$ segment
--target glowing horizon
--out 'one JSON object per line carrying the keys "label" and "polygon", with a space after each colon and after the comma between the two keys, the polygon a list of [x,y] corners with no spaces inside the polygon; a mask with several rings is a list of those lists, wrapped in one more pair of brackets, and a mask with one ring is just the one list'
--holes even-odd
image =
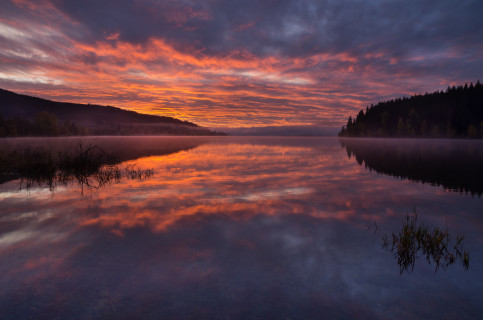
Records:
{"label": "glowing horizon", "polygon": [[302,5],[296,1],[286,0],[273,3],[226,1],[126,1],[121,4],[115,1],[50,1],[6,0],[0,6],[0,88],[54,100],[115,106],[143,113],[174,117],[212,128],[229,127],[293,126],[306,125],[328,127],[339,127],[360,109],[379,101],[402,96],[445,89],[448,85],[476,82],[483,71],[483,23],[479,17],[483,9],[481,2],[473,1],[457,4],[451,1],[440,1],[437,8],[424,1],[393,3],[341,1],[336,4],[310,1]]}

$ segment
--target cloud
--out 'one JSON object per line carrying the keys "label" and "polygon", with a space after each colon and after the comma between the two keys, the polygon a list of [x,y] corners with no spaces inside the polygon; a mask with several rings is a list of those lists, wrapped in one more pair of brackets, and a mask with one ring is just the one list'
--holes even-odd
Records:
{"label": "cloud", "polygon": [[480,17],[483,7],[482,1],[362,1],[356,0],[334,1],[297,1],[293,0],[265,1],[158,1],[144,0],[102,1],[46,0],[40,1],[16,0],[0,3],[0,83],[4,88],[49,98],[110,104],[143,112],[171,115],[212,127],[228,126],[232,127],[276,125],[285,125],[283,119],[293,125],[339,126],[345,122],[348,115],[369,104],[398,96],[443,89],[448,85],[478,80],[483,69],[483,23]]}

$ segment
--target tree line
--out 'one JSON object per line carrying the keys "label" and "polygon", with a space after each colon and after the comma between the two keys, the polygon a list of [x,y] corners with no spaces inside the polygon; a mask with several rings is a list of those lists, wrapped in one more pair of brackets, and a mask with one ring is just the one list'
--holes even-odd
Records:
{"label": "tree line", "polygon": [[13,118],[5,119],[0,114],[0,137],[32,136],[70,136],[87,135],[89,131],[84,127],[74,123],[67,119],[62,124],[55,115],[45,111],[36,114],[33,120],[17,117]]}
{"label": "tree line", "polygon": [[483,138],[483,85],[478,81],[474,86],[473,82],[469,85],[448,87],[446,91],[439,91],[381,102],[366,108],[365,113],[362,109],[355,118],[350,117],[339,133],[339,137],[417,137],[440,138]]}
{"label": "tree line", "polygon": [[62,122],[58,119],[56,115],[45,111],[43,111],[36,114],[32,120],[20,117],[4,118],[0,115],[0,137],[37,136],[72,136],[95,135],[224,135],[224,133],[214,131],[194,125],[183,125],[167,123],[154,124],[146,123],[115,123],[111,124],[105,121],[97,125],[83,126],[67,119]]}

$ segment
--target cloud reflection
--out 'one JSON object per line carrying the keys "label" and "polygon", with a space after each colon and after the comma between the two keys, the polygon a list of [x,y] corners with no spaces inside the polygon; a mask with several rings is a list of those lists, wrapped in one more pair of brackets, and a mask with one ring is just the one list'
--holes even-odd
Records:
{"label": "cloud reflection", "polygon": [[[410,277],[401,278],[392,258],[381,250],[379,240],[365,229],[376,220],[382,231],[400,228],[400,218],[413,206],[428,214],[422,219],[442,222],[440,212],[446,212],[456,234],[463,228],[467,239],[477,239],[467,249],[476,255],[480,255],[481,200],[450,193],[440,194],[438,188],[397,180],[368,171],[351,161],[335,139],[241,139],[222,137],[200,146],[175,153],[138,159],[138,165],[154,169],[155,174],[149,181],[122,181],[90,198],[80,198],[68,188],[49,198],[3,196],[1,220],[0,272],[4,275],[0,280],[5,293],[0,300],[0,310],[10,318],[47,318],[53,314],[70,314],[80,317],[104,317],[185,318],[193,317],[222,318],[316,318],[320,317],[381,319],[401,316],[422,316],[426,312],[417,308],[421,301],[428,301],[437,316],[450,311],[449,306],[465,307],[465,316],[477,316],[482,306],[474,298],[482,287],[473,279],[482,275],[477,260],[465,276],[460,276],[456,267],[444,275],[433,275],[433,269],[422,266]],[[451,293],[437,295],[443,288]],[[400,311],[400,300],[407,306]]]}

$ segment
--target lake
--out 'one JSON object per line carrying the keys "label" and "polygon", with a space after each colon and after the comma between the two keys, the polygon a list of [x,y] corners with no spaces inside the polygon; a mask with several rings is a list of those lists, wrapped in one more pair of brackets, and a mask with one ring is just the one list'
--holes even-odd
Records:
{"label": "lake", "polygon": [[[483,171],[483,142],[466,140],[432,140],[348,139],[304,137],[78,137],[74,138],[21,138],[0,140],[0,310],[3,319],[216,319],[483,319]],[[395,251],[383,246],[383,237],[400,233],[415,209],[419,224],[448,231],[452,251],[459,235],[464,235],[460,249],[470,253],[467,270],[457,255],[454,261],[442,260],[438,268],[434,258],[421,251],[416,252],[414,264],[402,265]],[[71,164],[94,151],[97,164],[86,169]],[[35,159],[46,160],[40,166]]]}

